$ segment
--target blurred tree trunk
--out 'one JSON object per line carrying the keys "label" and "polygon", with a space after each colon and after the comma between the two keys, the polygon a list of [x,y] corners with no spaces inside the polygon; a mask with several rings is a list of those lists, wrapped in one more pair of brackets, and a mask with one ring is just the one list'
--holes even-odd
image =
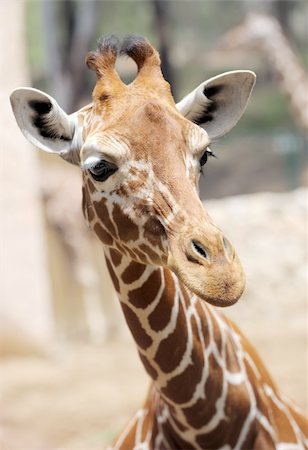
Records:
{"label": "blurred tree trunk", "polygon": [[0,352],[12,351],[23,352],[27,347],[27,341],[30,337],[28,350],[40,345],[53,338],[53,315],[51,303],[51,295],[47,266],[47,254],[39,186],[39,170],[37,153],[27,142],[19,131],[9,103],[9,96],[14,88],[29,85],[29,75],[26,57],[25,34],[25,4],[24,0],[0,1],[0,65],[2,69],[0,73],[1,90],[0,95],[1,107],[0,111],[1,131],[0,197],[0,297],[1,301],[0,312],[0,339],[8,348],[0,347]]}
{"label": "blurred tree trunk", "polygon": [[162,71],[164,76],[166,80],[170,83],[173,95],[175,94],[176,90],[174,72],[172,66],[170,62],[169,53],[170,55],[169,46],[168,30],[169,18],[169,2],[164,0],[152,0],[154,15],[155,27],[158,35],[159,41],[159,49],[162,65]]}
{"label": "blurred tree trunk", "polygon": [[78,1],[74,0],[54,1],[49,0],[41,2],[45,35],[45,46],[48,57],[47,62],[46,72],[52,95],[56,97],[61,105],[67,112],[71,112],[80,106],[80,103],[86,89],[87,73],[84,62],[84,58],[90,46],[96,27],[96,20],[98,8],[102,3],[97,0],[89,1]]}

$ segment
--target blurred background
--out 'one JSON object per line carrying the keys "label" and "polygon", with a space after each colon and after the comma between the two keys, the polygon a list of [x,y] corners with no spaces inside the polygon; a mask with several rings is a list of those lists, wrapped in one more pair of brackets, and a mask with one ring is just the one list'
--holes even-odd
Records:
{"label": "blurred background", "polygon": [[[0,0],[1,155],[0,172],[1,197],[0,350],[0,447],[6,449],[101,449],[118,433],[143,399],[149,383],[125,324],[105,266],[101,247],[85,226],[81,212],[81,183],[79,171],[52,155],[39,153],[27,143],[17,127],[8,100],[10,92],[18,86],[30,86],[47,91],[69,113],[90,102],[95,79],[84,63],[86,52],[96,47],[96,40],[101,34],[114,33],[121,38],[130,33],[143,34],[160,50],[164,75],[171,84],[175,99],[179,100],[204,80],[225,71],[237,69],[251,69],[257,73],[257,84],[244,117],[234,130],[212,146],[219,158],[208,162],[200,184],[201,196],[214,220],[227,233],[239,252],[247,275],[247,289],[239,303],[225,312],[232,317],[257,348],[283,391],[307,411],[307,117],[308,13],[306,1],[237,0],[221,1],[63,1],[36,1]],[[127,83],[135,76],[135,66],[125,58],[118,61],[118,71]]]}

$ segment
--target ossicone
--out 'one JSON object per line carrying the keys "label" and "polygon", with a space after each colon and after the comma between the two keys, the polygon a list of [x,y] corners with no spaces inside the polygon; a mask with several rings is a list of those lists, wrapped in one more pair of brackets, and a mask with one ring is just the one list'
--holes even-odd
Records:
{"label": "ossicone", "polygon": [[120,40],[114,35],[106,35],[100,37],[97,43],[97,50],[89,52],[86,57],[85,61],[89,69],[95,71],[98,78],[100,78],[105,75],[105,72],[109,70],[113,70],[115,65],[119,50]]}
{"label": "ossicone", "polygon": [[134,88],[138,84],[150,85],[155,89],[170,93],[170,88],[168,83],[164,79],[161,70],[161,63],[159,53],[150,43],[146,38],[138,35],[131,35],[125,38],[121,44],[116,36],[112,35],[109,35],[99,38],[96,51],[89,52],[86,58],[86,63],[88,67],[96,72],[97,78],[97,86],[101,92],[98,98],[107,95],[111,96],[113,92],[122,93],[128,87],[123,82],[116,71],[115,64],[119,54],[128,56],[137,63],[138,73],[133,83]]}
{"label": "ossicone", "polygon": [[130,35],[125,38],[122,43],[120,48],[120,52],[122,55],[125,54],[133,59],[136,63],[139,71],[143,66],[148,65],[152,65],[160,66],[161,61],[158,53],[150,43],[147,39],[142,36],[138,35]]}

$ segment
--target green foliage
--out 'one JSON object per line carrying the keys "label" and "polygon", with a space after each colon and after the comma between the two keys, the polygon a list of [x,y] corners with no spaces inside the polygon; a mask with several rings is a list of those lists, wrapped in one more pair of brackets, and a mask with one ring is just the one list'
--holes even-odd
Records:
{"label": "green foliage", "polygon": [[261,132],[266,133],[270,132],[275,133],[275,129],[284,129],[285,131],[294,129],[293,119],[286,99],[278,87],[276,82],[274,81],[268,83],[264,83],[257,84],[247,109],[244,116],[237,126],[235,130],[237,134],[248,133],[256,134]]}
{"label": "green foliage", "polygon": [[42,68],[45,62],[45,57],[43,41],[43,32],[44,34],[43,26],[41,18],[41,2],[33,0],[28,0],[26,4],[26,37],[28,53],[29,64],[32,72],[35,77],[37,73],[42,71]]}
{"label": "green foliage", "polygon": [[112,33],[117,35],[121,38],[129,34],[137,34],[146,35],[148,39],[153,40],[154,36],[152,24],[152,8],[151,2],[147,1],[105,1],[101,3],[99,10],[99,18],[97,26],[97,31],[98,35]]}
{"label": "green foliage", "polygon": [[[168,2],[168,26],[165,31],[169,42],[171,62],[174,66],[176,81],[176,98],[180,99],[195,86],[204,80],[218,73],[233,68],[227,66],[216,69],[212,66],[208,66],[206,56],[208,51],[214,48],[215,44],[223,33],[240,23],[248,9],[253,10],[256,6],[255,2],[245,2],[245,9],[242,1],[236,0],[179,1],[172,0]],[[119,1],[109,0],[97,2],[97,19],[94,25],[92,48],[95,48],[97,38],[102,34],[115,33],[121,38],[128,34],[135,33],[147,36],[154,45],[158,45],[158,36],[154,14],[153,2],[149,0],[144,1],[128,0]],[[288,104],[286,100],[274,81],[268,75],[268,70],[265,63],[261,60],[258,65],[260,72],[257,85],[246,113],[244,117],[233,133],[237,134],[255,132],[265,132],[279,128],[290,129],[294,127]],[[42,22],[42,1],[27,0],[27,11],[26,36],[28,46],[28,53],[32,76],[39,86],[44,86],[44,72],[48,56],[45,52],[44,43],[44,28]],[[302,51],[301,60],[308,62],[307,44],[297,36],[296,41]],[[293,9],[292,17],[299,21],[303,7],[301,1]],[[60,31],[64,39],[68,30],[59,22]],[[89,90],[93,83],[92,74],[87,72]],[[244,64],[245,68],[255,68],[249,66],[251,61]],[[259,1],[258,8],[264,3]],[[81,59],[86,55],[80,55]]]}

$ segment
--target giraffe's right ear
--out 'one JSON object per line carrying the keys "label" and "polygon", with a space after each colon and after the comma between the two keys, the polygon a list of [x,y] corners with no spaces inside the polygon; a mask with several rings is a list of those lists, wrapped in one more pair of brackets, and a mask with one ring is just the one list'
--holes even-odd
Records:
{"label": "giraffe's right ear", "polygon": [[30,88],[18,88],[13,91],[10,97],[11,104],[17,123],[25,137],[35,146],[47,152],[56,153],[69,162],[77,165],[79,161],[79,155],[80,141],[76,117],[67,115],[52,97],[36,89]]}

